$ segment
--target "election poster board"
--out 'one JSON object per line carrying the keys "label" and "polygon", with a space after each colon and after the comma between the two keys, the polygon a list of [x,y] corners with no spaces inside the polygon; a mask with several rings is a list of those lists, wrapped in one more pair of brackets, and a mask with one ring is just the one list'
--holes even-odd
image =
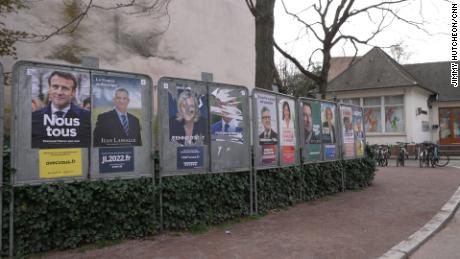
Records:
{"label": "election poster board", "polygon": [[282,96],[278,96],[278,115],[280,143],[280,165],[292,165],[297,163],[297,130],[296,103],[294,99]]}
{"label": "election poster board", "polygon": [[355,147],[356,157],[364,157],[365,153],[365,144],[366,144],[364,128],[363,121],[363,110],[361,107],[355,106],[353,108],[352,106],[353,118],[352,116],[353,122],[353,130],[355,138]]}
{"label": "election poster board", "polygon": [[[151,120],[151,81],[148,76],[128,73],[27,61],[19,61],[13,66],[12,109],[13,117],[11,133],[12,159],[12,166],[16,171],[13,181],[14,185],[49,183],[59,181],[69,182],[78,180],[103,178],[151,176],[154,169],[151,157],[153,150]],[[130,99],[121,104],[127,105],[128,125],[130,130],[139,129],[141,136],[132,142],[129,134],[121,139],[108,134],[116,128],[109,119],[103,123],[111,126],[105,129],[103,135],[107,143],[94,145],[92,136],[99,116],[118,106],[105,103],[110,88],[118,84],[129,92]],[[128,118],[131,113],[139,117],[139,127]]]}
{"label": "election poster board", "polygon": [[250,132],[249,109],[249,94],[245,87],[221,84],[213,83],[208,84],[210,108],[210,131],[211,141],[210,145],[211,155],[211,171],[216,172],[243,171],[250,171]]}
{"label": "election poster board", "polygon": [[342,141],[342,153],[344,159],[350,159],[355,158],[355,136],[353,128],[353,111],[351,106],[340,104],[340,114]]}
{"label": "election poster board", "polygon": [[321,109],[319,100],[304,98],[299,98],[299,118],[300,140],[299,142],[302,147],[302,156],[304,163],[320,162],[322,159],[321,120]]}
{"label": "election poster board", "polygon": [[91,110],[92,131],[91,168],[91,178],[132,178],[144,176],[152,176],[153,163],[151,158],[152,150],[152,122],[151,79],[146,75],[106,71],[93,71],[91,75],[92,93],[89,106]]}
{"label": "election poster board", "polygon": [[337,160],[340,156],[340,151],[338,148],[339,135],[337,119],[337,107],[336,103],[325,101],[320,101],[321,117],[321,137],[323,152],[323,161]]}
{"label": "election poster board", "polygon": [[159,126],[160,144],[160,172],[161,176],[180,175],[194,173],[204,173],[209,172],[209,146],[210,138],[209,131],[208,88],[206,82],[187,80],[172,78],[161,78],[158,83],[158,97],[159,101],[158,110],[160,128]]}
{"label": "election poster board", "polygon": [[87,178],[89,165],[88,153],[90,145],[91,133],[91,112],[83,108],[83,101],[90,96],[90,70],[84,68],[24,61],[19,61],[13,66],[12,109],[13,118],[11,128],[12,167],[16,170],[13,181],[13,185],[32,184],[38,184],[47,182],[83,180]]}
{"label": "election poster board", "polygon": [[278,167],[279,163],[279,136],[278,123],[277,100],[276,94],[274,93],[257,89],[254,89],[252,94],[253,110],[254,114],[253,119],[254,145],[254,155],[255,159],[254,164],[256,168],[267,168]]}

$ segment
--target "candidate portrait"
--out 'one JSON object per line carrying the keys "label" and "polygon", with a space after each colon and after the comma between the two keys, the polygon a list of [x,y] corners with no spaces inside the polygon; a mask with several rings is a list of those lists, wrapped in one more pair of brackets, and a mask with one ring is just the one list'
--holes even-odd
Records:
{"label": "candidate portrait", "polygon": [[112,100],[114,108],[112,110],[99,114],[97,118],[93,136],[93,144],[95,147],[106,146],[142,146],[141,133],[141,128],[139,120],[136,116],[128,112],[128,108],[130,101],[130,92],[126,89],[121,87],[114,90]]}
{"label": "candidate portrait", "polygon": [[260,145],[271,144],[269,145],[276,144],[278,141],[278,136],[277,132],[273,129],[271,123],[272,119],[271,117],[271,113],[268,107],[264,106],[261,110],[261,122],[263,127],[263,131],[259,133],[259,139]]}
{"label": "candidate portrait", "polygon": [[240,103],[237,99],[237,97],[230,97],[224,96],[227,98],[223,99],[216,98],[216,105],[212,107],[215,111],[212,113],[219,115],[219,120],[211,125],[211,134],[214,135],[218,134],[235,133],[243,132],[243,128],[241,127],[242,117],[241,109],[238,107]]}
{"label": "candidate portrait", "polygon": [[[90,117],[90,112],[81,108],[75,104],[78,82],[74,74],[68,72],[58,71],[52,71],[47,79],[48,85],[48,89],[46,95],[42,95],[42,101],[38,98],[32,98],[32,148],[53,148],[76,147],[88,147],[90,144],[91,132]],[[36,104],[40,101],[40,105]]]}

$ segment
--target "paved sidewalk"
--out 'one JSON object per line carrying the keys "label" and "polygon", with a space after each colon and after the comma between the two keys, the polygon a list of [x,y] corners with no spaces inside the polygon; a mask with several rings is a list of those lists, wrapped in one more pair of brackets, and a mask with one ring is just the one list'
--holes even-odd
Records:
{"label": "paved sidewalk", "polygon": [[460,210],[457,210],[455,215],[447,225],[444,229],[439,232],[413,254],[410,258],[413,259],[456,259],[460,258]]}
{"label": "paved sidewalk", "polygon": [[[451,197],[460,184],[460,170],[452,167],[440,168],[419,168],[410,160],[405,168],[398,168],[393,166],[379,169],[373,186],[359,192],[345,192],[316,201],[298,205],[287,210],[271,213],[263,218],[222,228],[216,228],[204,234],[194,235],[187,233],[161,235],[144,240],[131,240],[115,246],[85,251],[77,250],[49,254],[43,258],[216,258],[372,258],[378,257],[425,225],[443,206]],[[226,234],[227,229],[231,234]]]}

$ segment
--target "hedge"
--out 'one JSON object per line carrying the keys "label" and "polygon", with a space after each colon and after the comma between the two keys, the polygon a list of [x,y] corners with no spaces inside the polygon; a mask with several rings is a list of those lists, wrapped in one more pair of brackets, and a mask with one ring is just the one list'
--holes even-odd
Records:
{"label": "hedge", "polygon": [[[161,184],[153,185],[153,179],[146,178],[125,180],[122,179],[49,184],[37,186],[14,187],[15,202],[14,207],[14,249],[17,256],[47,251],[73,248],[100,240],[116,240],[128,238],[139,238],[157,233],[160,229],[159,202],[160,192],[163,192],[163,210],[164,228],[168,230],[186,230],[197,224],[212,225],[223,223],[249,215],[249,172],[189,175],[163,178]],[[371,184],[374,176],[375,164],[371,158],[313,164],[297,167],[257,171],[258,213],[264,213],[272,209],[286,207],[297,203],[311,200],[338,192],[342,189],[342,172],[346,175],[345,188],[349,190],[361,189]],[[3,200],[3,254],[8,252],[9,186],[5,184]],[[7,144],[4,148],[4,182],[8,184],[10,173],[9,165],[10,158]]]}

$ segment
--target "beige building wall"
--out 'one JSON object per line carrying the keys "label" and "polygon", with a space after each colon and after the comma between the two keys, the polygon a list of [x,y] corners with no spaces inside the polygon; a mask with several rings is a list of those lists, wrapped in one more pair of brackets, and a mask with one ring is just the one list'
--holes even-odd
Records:
{"label": "beige building wall", "polygon": [[[85,56],[93,56],[100,59],[100,68],[147,74],[152,77],[155,85],[161,76],[178,77],[197,80],[201,80],[201,72],[213,73],[214,81],[242,85],[252,88],[254,83],[255,63],[254,39],[255,35],[254,20],[244,1],[224,0],[171,0],[167,10],[164,8],[152,15],[138,14],[127,14],[139,10],[131,9],[120,9],[116,11],[109,11],[93,8],[74,33],[56,36],[42,43],[18,43],[18,58],[22,59],[56,63],[68,63],[68,59],[56,54],[59,50],[69,50],[68,56],[72,54],[78,57]],[[38,34],[50,33],[54,28],[65,23],[67,17],[63,14],[65,10],[62,0],[48,0],[46,1],[32,1],[29,9],[7,17],[6,23],[9,27]],[[1,58],[7,72],[11,70],[13,58]],[[102,0],[93,3],[107,6],[114,5],[114,1]]]}

